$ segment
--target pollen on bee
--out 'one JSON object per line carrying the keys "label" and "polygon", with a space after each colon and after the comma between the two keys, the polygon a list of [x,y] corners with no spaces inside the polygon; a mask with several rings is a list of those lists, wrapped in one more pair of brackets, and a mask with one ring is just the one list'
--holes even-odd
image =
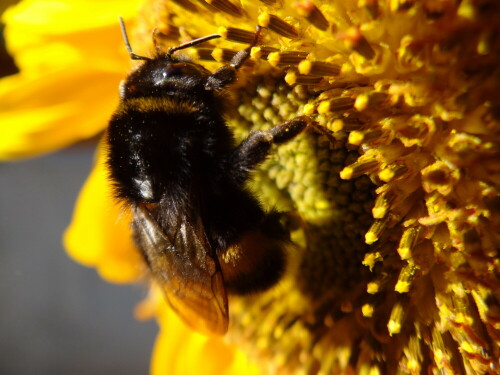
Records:
{"label": "pollen on bee", "polygon": [[263,27],[266,27],[275,32],[285,37],[290,38],[295,38],[299,36],[299,34],[295,27],[278,17],[274,15],[267,12],[262,12],[258,17],[258,24]]}
{"label": "pollen on bee", "polygon": [[237,261],[241,255],[241,247],[237,246],[231,246],[224,252],[220,255],[220,260],[227,264],[233,263]]}

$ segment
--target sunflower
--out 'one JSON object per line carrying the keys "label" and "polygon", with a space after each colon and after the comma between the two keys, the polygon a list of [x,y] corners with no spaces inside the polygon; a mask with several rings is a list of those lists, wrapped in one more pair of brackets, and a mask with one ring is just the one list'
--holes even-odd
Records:
{"label": "sunflower", "polygon": [[[187,52],[211,71],[227,61],[252,41],[255,24],[265,27],[261,40],[252,50],[252,63],[241,69],[240,82],[231,89],[237,108],[227,121],[237,138],[243,139],[251,130],[268,128],[303,114],[319,122],[322,132],[309,132],[278,148],[253,177],[251,186],[266,206],[297,214],[288,270],[277,286],[262,294],[230,298],[230,332],[222,338],[205,337],[189,330],[176,318],[153,286],[150,298],[137,307],[138,317],[157,316],[161,329],[152,359],[152,373],[343,373],[380,374],[461,373],[474,374],[499,373],[500,313],[499,298],[500,186],[500,4],[492,0],[378,0],[262,0],[258,3],[244,0],[147,0],[139,2],[51,2],[23,1],[5,14],[6,36],[21,73],[1,80],[0,92],[3,133],[0,156],[10,158],[46,152],[101,132],[116,104],[116,84],[125,75],[127,60],[116,22],[118,13],[127,18],[134,52],[146,56],[152,49],[152,30],[156,28],[163,48],[218,31],[223,37]],[[64,238],[69,253],[79,262],[96,268],[104,278],[117,282],[135,282],[147,273],[130,238],[130,216],[113,200],[100,147],[94,169],[78,200],[73,221]]]}

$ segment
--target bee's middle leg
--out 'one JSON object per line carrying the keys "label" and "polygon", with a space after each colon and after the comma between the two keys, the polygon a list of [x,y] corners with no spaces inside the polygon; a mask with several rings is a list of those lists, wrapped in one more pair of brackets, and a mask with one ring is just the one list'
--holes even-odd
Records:
{"label": "bee's middle leg", "polygon": [[247,179],[248,173],[252,171],[255,166],[264,161],[269,153],[270,149],[273,144],[282,144],[292,139],[302,132],[306,127],[313,124],[313,120],[306,116],[300,116],[276,126],[266,131],[257,131],[253,132],[234,150],[229,159],[236,178],[243,181]]}

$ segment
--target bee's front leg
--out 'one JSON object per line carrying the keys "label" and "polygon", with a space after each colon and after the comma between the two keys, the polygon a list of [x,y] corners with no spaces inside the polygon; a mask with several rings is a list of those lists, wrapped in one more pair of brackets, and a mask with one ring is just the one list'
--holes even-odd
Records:
{"label": "bee's front leg", "polygon": [[205,89],[209,91],[214,90],[219,90],[236,81],[237,71],[248,59],[250,57],[251,49],[257,44],[262,28],[259,26],[257,26],[254,40],[252,44],[245,49],[240,51],[234,56],[229,64],[220,68],[213,73],[209,76],[205,85]]}

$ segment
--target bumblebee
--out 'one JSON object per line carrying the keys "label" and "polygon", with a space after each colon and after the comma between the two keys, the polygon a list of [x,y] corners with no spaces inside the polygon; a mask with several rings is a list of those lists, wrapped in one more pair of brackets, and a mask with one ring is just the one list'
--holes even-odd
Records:
{"label": "bumblebee", "polygon": [[130,73],[120,87],[120,104],[110,120],[106,135],[108,150],[107,162],[117,198],[129,205],[133,212],[132,226],[135,240],[147,263],[155,280],[159,283],[169,304],[188,325],[205,334],[224,334],[228,328],[228,305],[227,292],[242,295],[266,290],[277,282],[283,274],[286,263],[285,248],[289,242],[289,233],[281,223],[279,211],[265,212],[257,198],[244,186],[254,168],[266,158],[273,144],[281,144],[294,138],[312,122],[308,117],[302,116],[274,127],[267,131],[255,131],[237,145],[224,119],[225,89],[237,80],[238,70],[249,57],[251,48],[258,42],[260,27],[256,31],[254,44],[236,54],[229,63],[213,72],[183,57],[174,56],[177,51],[220,37],[215,33],[174,47],[163,53],[158,49],[152,57],[139,56],[133,52],[127,37],[123,20],[120,20],[125,43],[131,59],[144,61],[139,67]]}

